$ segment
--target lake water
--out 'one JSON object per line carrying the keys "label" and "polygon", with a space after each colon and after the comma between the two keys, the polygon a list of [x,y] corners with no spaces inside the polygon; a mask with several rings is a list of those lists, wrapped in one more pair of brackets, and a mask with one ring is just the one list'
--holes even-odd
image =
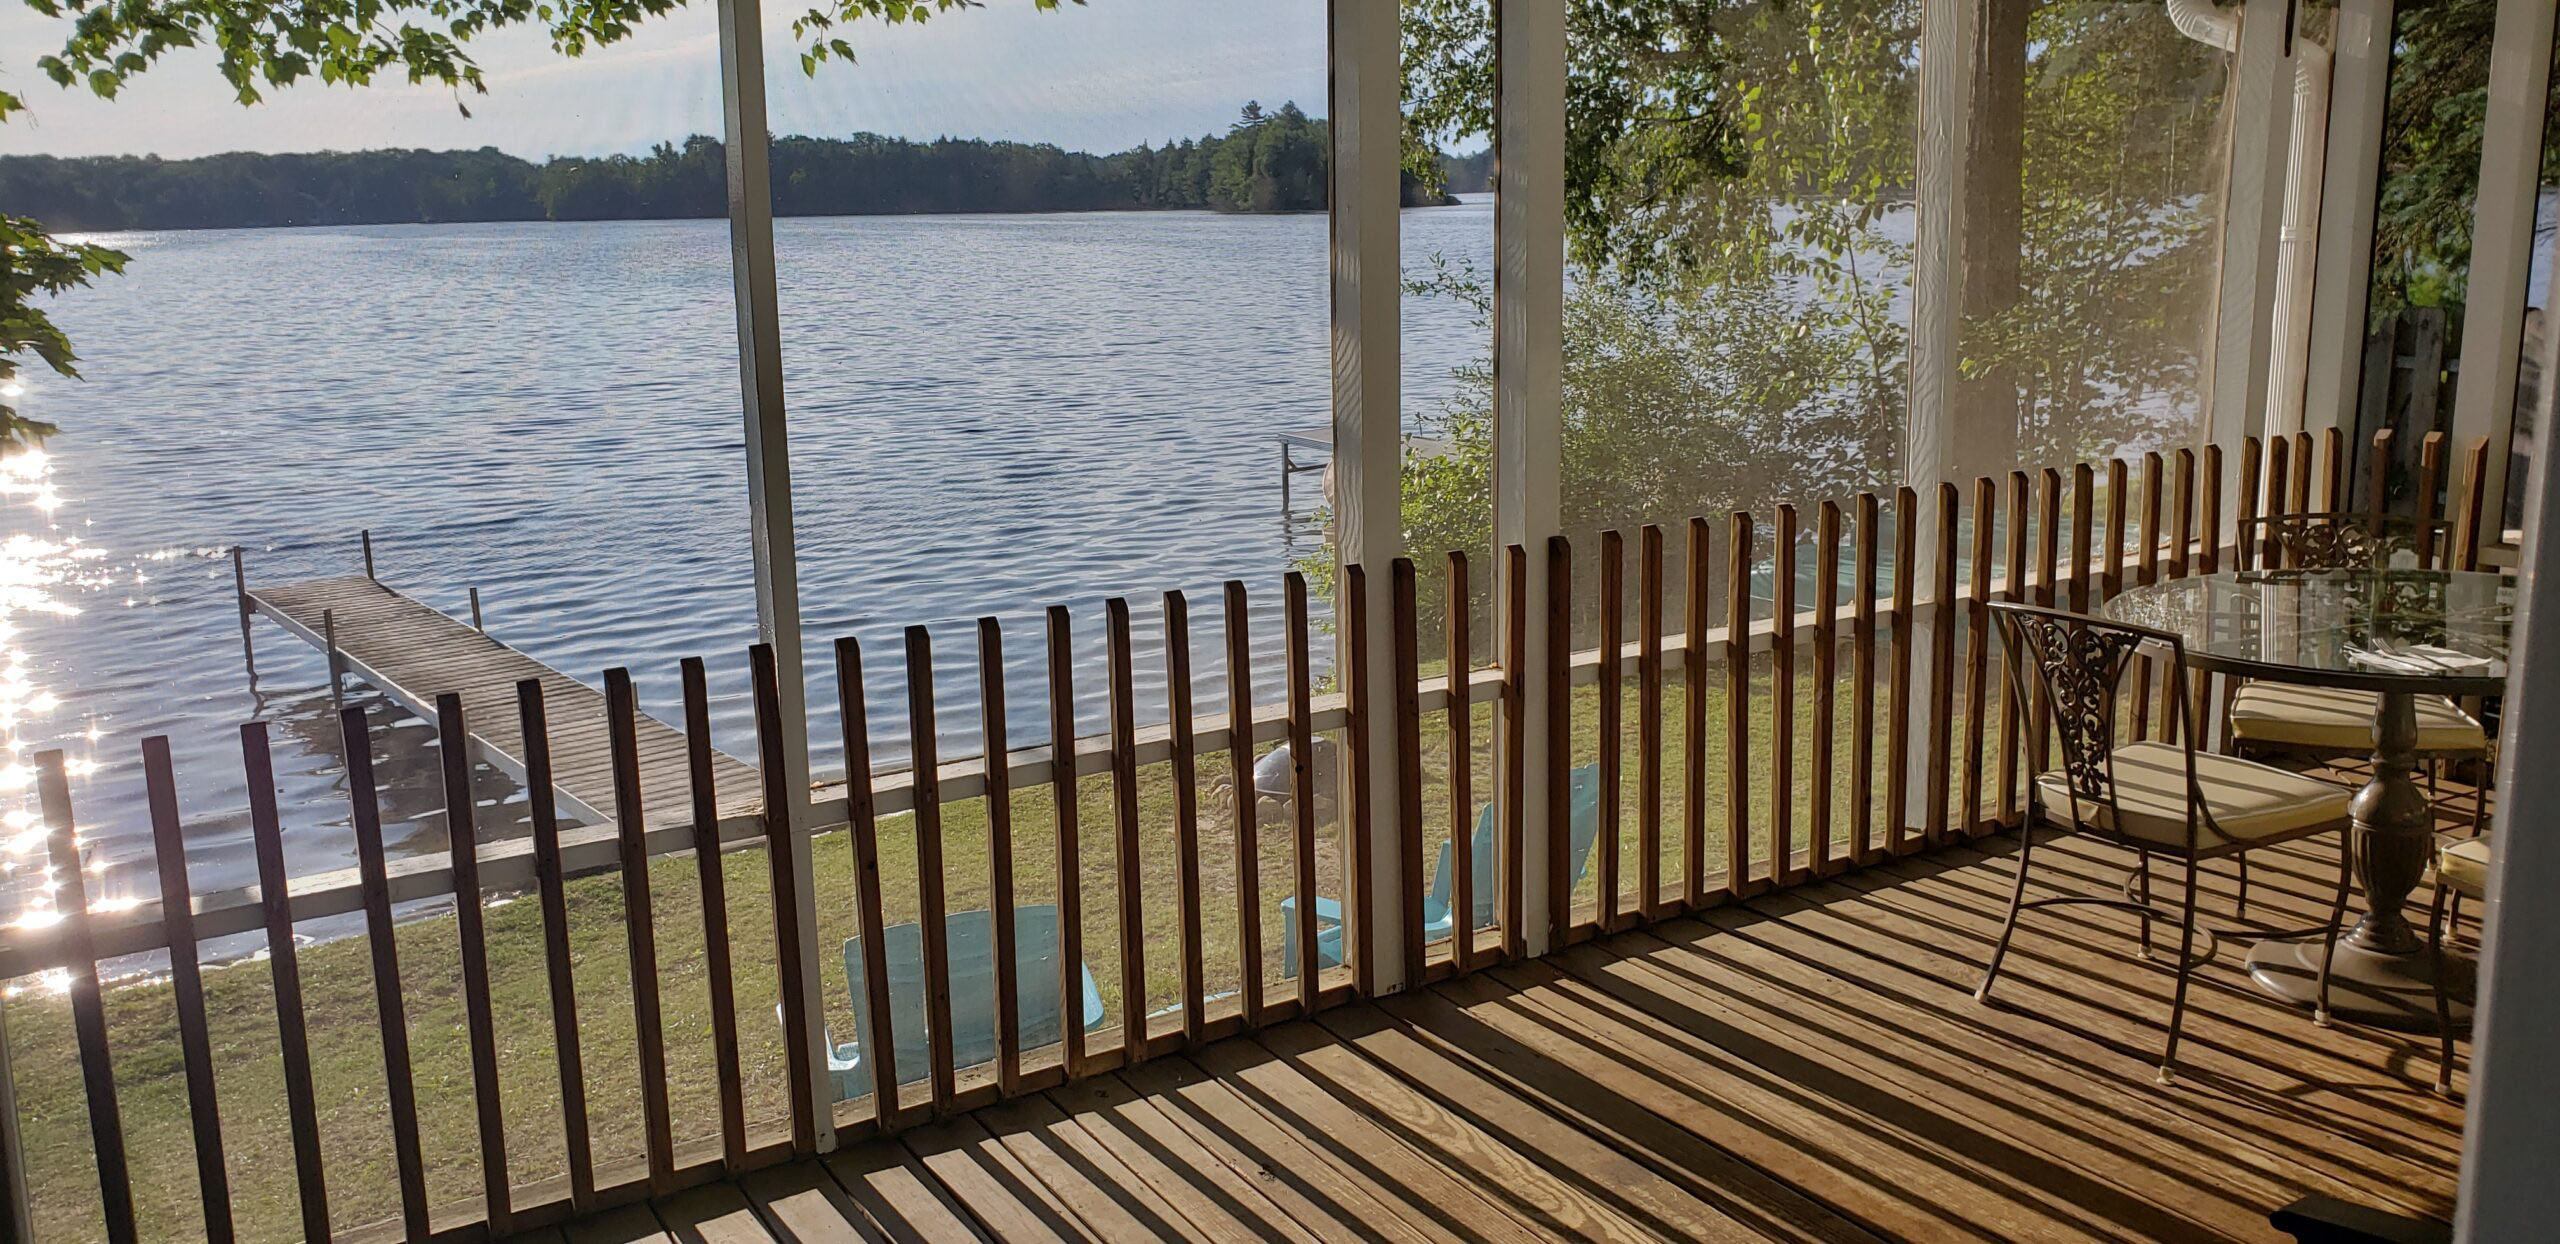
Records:
{"label": "lake water", "polygon": [[[109,236],[133,268],[56,306],[83,355],[84,383],[30,374],[21,408],[64,432],[0,483],[0,663],[2,920],[20,919],[44,881],[30,762],[46,747],[69,753],[93,902],[130,905],[155,893],[137,748],[152,734],[172,740],[196,890],[232,890],[255,880],[235,724],[270,724],[290,868],[307,874],[353,863],[339,752],[320,654],[260,621],[256,680],[244,674],[227,550],[242,544],[253,584],[354,572],[369,527],[383,579],[457,616],[476,585],[494,635],[590,683],[608,666],[631,667],[647,712],[679,721],[677,661],[707,658],[720,746],[754,754],[743,649],[757,637],[725,221],[232,230]],[[976,616],[1005,621],[1020,742],[1044,737],[1039,610],[1075,606],[1083,661],[1098,668],[1102,598],[1133,598],[1141,652],[1161,643],[1155,603],[1168,588],[1191,592],[1202,668],[1214,671],[1218,585],[1239,577],[1257,590],[1257,659],[1275,663],[1280,574],[1322,539],[1309,520],[1319,477],[1298,475],[1285,512],[1276,432],[1326,436],[1330,405],[1325,217],[1158,214],[797,219],[776,222],[783,337],[817,768],[835,767],[829,639],[862,638],[887,762],[904,750],[899,632],[913,622],[934,627],[949,747],[973,746],[975,685],[964,676]],[[443,849],[431,727],[367,695],[395,853]],[[1464,306],[1409,297],[1404,320],[1407,418],[1432,410],[1490,339]],[[1440,253],[1490,269],[1490,199],[1403,214],[1408,266]],[[513,784],[484,770],[480,799],[510,801]],[[1140,702],[1161,704],[1161,677],[1148,677]]]}

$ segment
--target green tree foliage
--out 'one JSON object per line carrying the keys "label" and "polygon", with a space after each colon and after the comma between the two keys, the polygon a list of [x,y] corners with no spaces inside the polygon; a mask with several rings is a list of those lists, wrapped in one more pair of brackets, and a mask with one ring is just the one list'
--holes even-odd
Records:
{"label": "green tree foliage", "polygon": [[0,214],[0,446],[30,444],[57,431],[51,424],[21,417],[13,402],[18,391],[19,358],[31,356],[61,375],[77,378],[77,357],[70,342],[39,306],[37,300],[86,285],[95,276],[122,271],[128,256],[101,245],[62,242],[48,235],[34,219]]}
{"label": "green tree foliage", "polygon": [[[496,151],[383,151],[221,155],[180,161],[148,157],[0,157],[0,197],[63,228],[91,230],[714,217],[727,213],[725,152],[719,140],[698,135],[633,156],[556,158],[539,165]],[[1323,210],[1330,150],[1326,125],[1291,104],[1250,128],[1102,156],[1052,146],[949,138],[924,143],[866,133],[843,139],[787,137],[774,140],[771,157],[775,212],[784,216],[1200,208],[1239,212]],[[1407,205],[1445,202],[1411,181]]]}

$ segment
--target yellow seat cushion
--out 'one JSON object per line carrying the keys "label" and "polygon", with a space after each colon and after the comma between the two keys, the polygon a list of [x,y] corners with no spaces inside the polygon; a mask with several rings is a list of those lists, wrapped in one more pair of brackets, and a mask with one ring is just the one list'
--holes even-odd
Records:
{"label": "yellow seat cushion", "polygon": [[2477,898],[2485,894],[2486,877],[2491,857],[2490,839],[2484,836],[2469,838],[2439,838],[2437,844],[2437,869],[2440,880],[2465,895]]}
{"label": "yellow seat cushion", "polygon": [[[2210,753],[2196,755],[2196,777],[2214,825],[2198,827],[2198,847],[2209,852],[2228,843],[2261,840],[2347,820],[2350,794],[2335,785],[2257,762]],[[2187,840],[2188,806],[2184,749],[2158,741],[2118,745],[2113,758],[2116,805],[2124,820],[2120,828],[2110,825],[2111,809],[2082,799],[2078,812],[2094,828],[2113,829],[2131,838],[2183,851]],[[2058,823],[2067,823],[2073,814],[2069,782],[2061,771],[2049,771],[2036,778],[2045,814]]]}
{"label": "yellow seat cushion", "polygon": [[[2361,753],[2371,750],[2378,697],[2374,692],[2255,681],[2239,689],[2228,710],[2233,736],[2240,741]],[[2420,752],[2477,751],[2486,749],[2487,739],[2481,723],[2461,711],[2452,701],[2440,696],[2420,696],[2415,700]]]}

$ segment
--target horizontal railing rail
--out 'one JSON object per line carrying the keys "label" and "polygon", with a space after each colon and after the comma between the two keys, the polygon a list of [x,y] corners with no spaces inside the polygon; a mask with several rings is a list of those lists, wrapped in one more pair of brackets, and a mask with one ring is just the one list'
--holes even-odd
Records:
{"label": "horizontal railing rail", "polygon": [[[817,789],[802,824],[768,810],[793,801],[768,788],[754,813],[722,815],[701,661],[682,665],[689,807],[642,808],[635,692],[625,670],[604,675],[615,815],[607,825],[561,826],[539,683],[520,689],[529,837],[478,843],[460,698],[434,700],[450,845],[438,858],[387,859],[365,710],[340,713],[357,867],[289,878],[263,724],[241,728],[260,883],[241,895],[93,911],[83,888],[70,786],[58,752],[36,764],[57,893],[53,918],[0,934],[0,977],[67,972],[68,1052],[80,1077],[97,1204],[36,1206],[38,1223],[93,1221],[114,1241],[138,1237],[137,1196],[177,1177],[165,1161],[129,1166],[124,1117],[99,961],[166,950],[179,1051],[185,1108],[206,1235],[232,1238],[228,1115],[198,953],[205,941],[263,932],[297,1212],[312,1239],[357,1221],[412,1238],[475,1238],[521,1230],[1091,1075],[1376,993],[1387,970],[1410,986],[1523,956],[1533,927],[1559,945],[2014,826],[2047,747],[2040,703],[2024,716],[1993,680],[1989,602],[2026,599],[2085,610],[2130,587],[2254,562],[2227,534],[2257,515],[2341,505],[2349,459],[2336,433],[2243,443],[2226,522],[2223,455],[2215,448],[1897,492],[1687,524],[1676,555],[1663,528],[1500,550],[1499,588],[1479,617],[1471,558],[1447,555],[1445,633],[1423,633],[1415,564],[1342,568],[1337,601],[1340,690],[1316,693],[1306,581],[1284,579],[1282,684],[1257,697],[1247,589],[1227,584],[1221,642],[1195,663],[1185,597],[1166,594],[1164,721],[1139,724],[1128,602],[1105,603],[1100,679],[1074,667],[1068,611],[1046,617],[1051,742],[1008,746],[1002,628],[982,620],[971,657],[987,757],[938,760],[932,636],[910,627],[903,646],[910,768],[874,774],[862,646],[838,640],[838,718],[849,777]],[[369,1198],[340,1186],[327,1078],[316,1073],[297,924],[362,914],[393,1182]],[[449,896],[467,1092],[437,1098],[417,1072],[399,903]],[[663,942],[682,933],[652,893],[681,881],[699,903],[700,969],[717,1103],[716,1143],[680,1131],[671,1090]],[[587,1051],[619,1030],[637,1086],[638,1160],[599,1159]],[[628,989],[603,1016],[579,993],[571,904],[611,912]],[[775,992],[785,1058],[780,1107],[751,1119],[743,1049],[773,1025],[740,1005],[747,961]],[[166,740],[142,745],[162,893],[191,894]],[[2484,446],[2473,446],[2434,564],[2477,565]],[[789,746],[771,651],[751,649],[761,770],[769,787]],[[535,900],[539,954],[492,951],[493,895]],[[844,928],[856,1031],[832,1033],[817,966]],[[854,909],[817,919],[810,848],[846,851]],[[538,972],[546,1046],[494,1002],[508,970]],[[551,1063],[538,1119],[508,1112],[524,1085],[500,1069],[532,1056]],[[2140,665],[2133,733],[2167,729],[2169,687]],[[1275,745],[1289,748],[1289,789],[1276,810],[1259,807],[1255,765]],[[2430,531],[2446,462],[2440,433],[2421,447],[2420,531]],[[12,1084],[74,1068],[35,1064],[15,1022],[0,1057]],[[955,1014],[985,1004],[995,1039],[983,1062],[962,1048]],[[1328,790],[1314,768],[1317,737],[1340,735],[1341,781]],[[1229,711],[1193,711],[1201,673],[1223,676]],[[1544,742],[1546,804],[1527,806],[1530,740]],[[509,1149],[527,1130],[549,1168],[528,1179]],[[1100,699],[1108,728],[1079,737],[1076,706]],[[1054,955],[1019,958],[1027,912]],[[1526,599],[1530,557],[1546,558],[1546,599]],[[1549,877],[1545,910],[1526,909],[1530,868]],[[1386,610],[1389,652],[1368,651],[1373,609]],[[1531,608],[1549,619],[1546,649],[1527,651]],[[954,975],[962,957],[986,957],[989,979]],[[1490,624],[1494,664],[1476,665],[1478,627]],[[0,1151],[26,1155],[16,1113]],[[1383,858],[1399,863],[1392,893],[1373,874]],[[972,807],[963,855],[949,827]],[[1391,927],[1403,961],[1378,962]],[[1547,718],[1522,713],[1542,683]],[[451,1199],[466,1167],[477,1198]],[[768,910],[769,930],[731,915]],[[1753,595],[1766,567],[1769,617]]]}

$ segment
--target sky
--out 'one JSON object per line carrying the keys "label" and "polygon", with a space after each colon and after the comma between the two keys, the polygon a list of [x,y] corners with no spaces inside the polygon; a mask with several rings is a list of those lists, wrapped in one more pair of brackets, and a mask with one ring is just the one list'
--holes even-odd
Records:
{"label": "sky", "polygon": [[[983,9],[945,14],[918,27],[862,23],[845,31],[860,59],[822,64],[814,78],[802,74],[788,20],[808,3],[779,0],[765,11],[770,120],[775,133],[831,136],[865,130],[919,139],[948,135],[1051,142],[1074,149],[1108,151],[1222,130],[1247,99],[1325,112],[1325,0],[1102,0],[1043,14],[1025,0],[989,0]],[[239,107],[208,52],[173,53],[112,101],[57,88],[35,66],[36,57],[58,48],[70,24],[0,0],[0,83],[24,97],[30,111],[0,125],[0,154],[154,154],[175,158],[229,151],[494,147],[527,158],[638,152],[657,142],[722,129],[714,0],[700,0],[641,27],[633,40],[571,60],[556,56],[539,31],[508,31],[471,46],[488,79],[486,96],[394,83],[355,89],[311,83],[275,92],[254,108]]]}

